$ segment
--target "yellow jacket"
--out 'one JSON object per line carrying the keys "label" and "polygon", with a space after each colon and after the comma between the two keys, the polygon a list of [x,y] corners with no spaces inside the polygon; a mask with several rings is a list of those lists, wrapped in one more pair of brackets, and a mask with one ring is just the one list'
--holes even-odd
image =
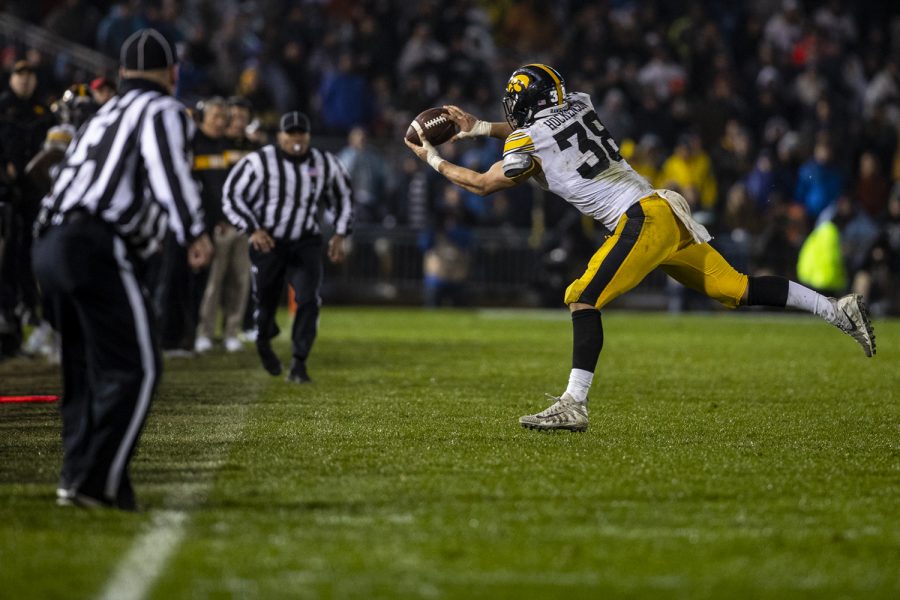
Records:
{"label": "yellow jacket", "polygon": [[712,209],[716,203],[717,191],[717,182],[712,172],[710,158],[706,153],[700,153],[686,160],[677,154],[670,156],[664,163],[658,177],[659,187],[677,186],[683,194],[690,188],[694,188],[702,208],[707,209]]}

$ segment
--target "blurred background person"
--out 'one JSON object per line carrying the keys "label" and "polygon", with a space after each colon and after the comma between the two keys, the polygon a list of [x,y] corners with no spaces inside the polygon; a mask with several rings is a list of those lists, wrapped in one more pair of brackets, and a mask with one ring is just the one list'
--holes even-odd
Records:
{"label": "blurred background person", "polygon": [[28,61],[21,60],[14,62],[8,81],[8,90],[0,94],[0,329],[0,358],[16,355],[22,342],[22,317],[33,326],[37,324],[35,292],[27,254],[30,246],[31,228],[35,213],[25,197],[27,193],[26,166],[41,149],[47,132],[54,122],[48,106],[41,102],[36,95],[38,80],[33,66]]}
{"label": "blurred background person", "polygon": [[101,106],[111,99],[117,93],[115,84],[109,79],[105,77],[99,77],[92,80],[90,84],[90,90],[94,100],[98,106]]}
{"label": "blurred background person", "polygon": [[466,281],[469,275],[471,259],[470,250],[473,238],[459,188],[448,184],[444,189],[442,197],[436,209],[433,226],[422,235],[420,244],[424,252],[424,286],[425,306],[433,308],[444,306],[461,307],[467,304],[465,291]]}
{"label": "blurred background person", "polygon": [[353,127],[348,136],[348,144],[336,155],[349,173],[355,195],[356,220],[361,223],[381,223],[387,215],[386,201],[389,183],[387,167],[383,158],[368,145],[368,136],[364,127]]}
{"label": "blurred background person", "polygon": [[[203,102],[201,127],[193,142],[194,154],[193,174],[200,186],[208,228],[214,245],[214,254],[202,296],[194,350],[202,354],[212,348],[218,313],[222,310],[224,345],[227,352],[237,352],[243,348],[239,337],[250,286],[250,266],[247,237],[226,220],[223,210],[223,190],[229,171],[247,152],[234,146],[244,143],[245,137],[235,138],[228,136],[230,115],[236,112],[235,107],[218,96]],[[240,114],[236,117],[242,121],[246,130],[246,115]]]}

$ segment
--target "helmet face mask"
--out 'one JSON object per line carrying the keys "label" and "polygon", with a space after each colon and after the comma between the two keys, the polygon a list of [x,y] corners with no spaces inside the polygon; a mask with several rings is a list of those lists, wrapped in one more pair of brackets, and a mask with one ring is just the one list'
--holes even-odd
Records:
{"label": "helmet face mask", "polygon": [[529,64],[515,70],[510,77],[502,102],[506,118],[511,127],[515,129],[531,124],[536,114],[545,109],[563,104],[565,95],[565,85],[561,75],[549,66],[541,64]]}
{"label": "helmet face mask", "polygon": [[84,84],[74,84],[66,90],[58,104],[59,118],[62,123],[71,125],[77,129],[91,116],[97,111],[99,107],[94,100],[88,89],[88,86]]}

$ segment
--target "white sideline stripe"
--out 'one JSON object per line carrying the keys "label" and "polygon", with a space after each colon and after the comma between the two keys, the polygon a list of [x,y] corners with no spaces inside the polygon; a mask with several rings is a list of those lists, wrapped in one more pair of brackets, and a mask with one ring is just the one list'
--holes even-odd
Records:
{"label": "white sideline stripe", "polygon": [[115,572],[99,596],[100,600],[142,600],[151,589],[171,556],[181,543],[186,531],[187,514],[180,511],[161,511],[154,515],[152,528],[136,539],[126,556],[120,561]]}
{"label": "white sideline stripe", "polygon": [[138,343],[143,371],[143,375],[135,408],[125,434],[116,453],[107,478],[105,493],[108,498],[116,498],[126,461],[136,442],[138,434],[147,414],[156,376],[156,370],[152,343],[149,331],[148,318],[141,291],[134,274],[132,266],[127,257],[127,252],[124,242],[116,235],[113,246],[115,257],[118,263],[121,279],[134,316],[136,338]]}

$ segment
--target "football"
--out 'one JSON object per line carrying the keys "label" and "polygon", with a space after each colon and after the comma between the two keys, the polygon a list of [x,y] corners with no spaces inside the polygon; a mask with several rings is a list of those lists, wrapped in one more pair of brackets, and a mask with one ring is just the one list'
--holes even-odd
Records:
{"label": "football", "polygon": [[459,126],[448,117],[448,110],[441,108],[430,108],[420,113],[410,125],[406,133],[406,139],[416,145],[421,145],[420,132],[431,145],[437,146],[446,142],[459,132]]}

